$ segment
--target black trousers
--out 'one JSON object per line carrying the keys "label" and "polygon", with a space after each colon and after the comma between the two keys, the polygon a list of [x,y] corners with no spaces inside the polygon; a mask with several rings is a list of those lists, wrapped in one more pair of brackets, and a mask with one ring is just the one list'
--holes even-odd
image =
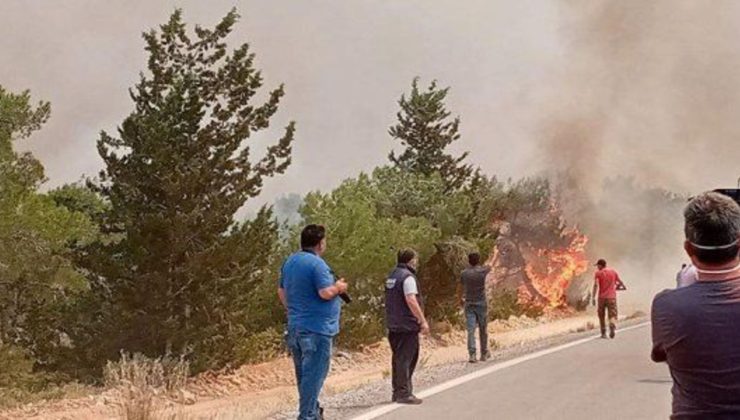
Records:
{"label": "black trousers", "polygon": [[392,353],[392,376],[393,400],[410,397],[413,393],[412,377],[418,361],[419,353],[419,332],[394,332],[390,331],[388,337]]}

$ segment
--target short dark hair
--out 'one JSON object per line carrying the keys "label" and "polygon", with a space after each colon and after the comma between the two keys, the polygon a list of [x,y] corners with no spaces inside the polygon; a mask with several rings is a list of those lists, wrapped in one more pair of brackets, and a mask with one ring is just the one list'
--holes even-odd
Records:
{"label": "short dark hair", "polygon": [[317,247],[326,236],[325,226],[314,224],[310,224],[305,226],[301,233],[301,248],[307,249]]}
{"label": "short dark hair", "polygon": [[402,264],[407,264],[413,260],[417,255],[416,251],[413,251],[415,250],[409,248],[405,248],[398,251],[397,258],[397,263]]}
{"label": "short dark hair", "polygon": [[607,265],[607,263],[605,259],[599,259],[596,264],[597,266],[606,267]]}
{"label": "short dark hair", "polygon": [[[700,261],[711,264],[722,264],[731,261],[737,257],[740,250],[737,243],[740,232],[740,206],[732,199],[724,195],[714,192],[706,192],[692,199],[684,210],[685,225],[684,229],[687,241],[692,244],[696,258]],[[708,249],[703,247],[716,247],[713,249]]]}
{"label": "short dark hair", "polygon": [[468,254],[468,261],[471,266],[476,266],[480,264],[481,257],[479,253],[477,252],[473,252]]}

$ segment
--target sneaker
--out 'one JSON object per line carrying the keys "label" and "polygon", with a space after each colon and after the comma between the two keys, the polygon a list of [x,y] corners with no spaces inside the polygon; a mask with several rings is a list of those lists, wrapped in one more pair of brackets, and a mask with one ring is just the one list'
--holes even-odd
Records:
{"label": "sneaker", "polygon": [[614,326],[610,326],[609,337],[612,339],[616,338],[615,337],[616,331],[616,327]]}
{"label": "sneaker", "polygon": [[469,358],[468,362],[471,363],[476,363],[477,361],[476,355],[474,354],[473,354],[469,356]]}
{"label": "sneaker", "polygon": [[605,332],[602,332],[600,338],[605,339],[607,339],[607,336]]}
{"label": "sneaker", "polygon": [[490,359],[491,355],[492,354],[488,351],[487,351],[483,353],[482,352],[480,359],[481,362],[484,362]]}
{"label": "sneaker", "polygon": [[395,402],[399,404],[416,405],[418,405],[422,403],[423,401],[424,400],[420,399],[413,395],[410,396],[396,399]]}

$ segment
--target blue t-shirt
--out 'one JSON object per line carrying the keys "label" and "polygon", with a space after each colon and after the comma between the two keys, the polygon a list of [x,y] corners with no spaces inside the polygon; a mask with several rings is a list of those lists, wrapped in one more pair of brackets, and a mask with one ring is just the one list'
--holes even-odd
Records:
{"label": "blue t-shirt", "polygon": [[310,332],[330,336],[338,334],[341,303],[340,299],[336,297],[330,300],[324,300],[319,294],[319,290],[334,285],[334,277],[330,268],[322,258],[310,252],[300,251],[288,257],[281,270],[280,287],[284,289],[288,310],[288,329]]}

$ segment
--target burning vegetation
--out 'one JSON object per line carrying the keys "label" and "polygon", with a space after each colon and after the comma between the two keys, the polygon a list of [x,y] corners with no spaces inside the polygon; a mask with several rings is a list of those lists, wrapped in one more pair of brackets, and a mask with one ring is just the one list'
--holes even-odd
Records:
{"label": "burning vegetation", "polygon": [[[489,279],[489,285],[492,290],[501,289],[517,292],[520,304],[536,306],[544,310],[564,308],[572,301],[568,299],[569,287],[588,270],[588,259],[586,253],[588,238],[575,227],[568,227],[556,202],[544,190],[541,199],[532,206],[509,217],[504,221],[498,220],[494,222],[494,227],[498,232],[499,236],[489,262],[493,269]],[[583,301],[584,296],[580,296],[575,302]]]}

